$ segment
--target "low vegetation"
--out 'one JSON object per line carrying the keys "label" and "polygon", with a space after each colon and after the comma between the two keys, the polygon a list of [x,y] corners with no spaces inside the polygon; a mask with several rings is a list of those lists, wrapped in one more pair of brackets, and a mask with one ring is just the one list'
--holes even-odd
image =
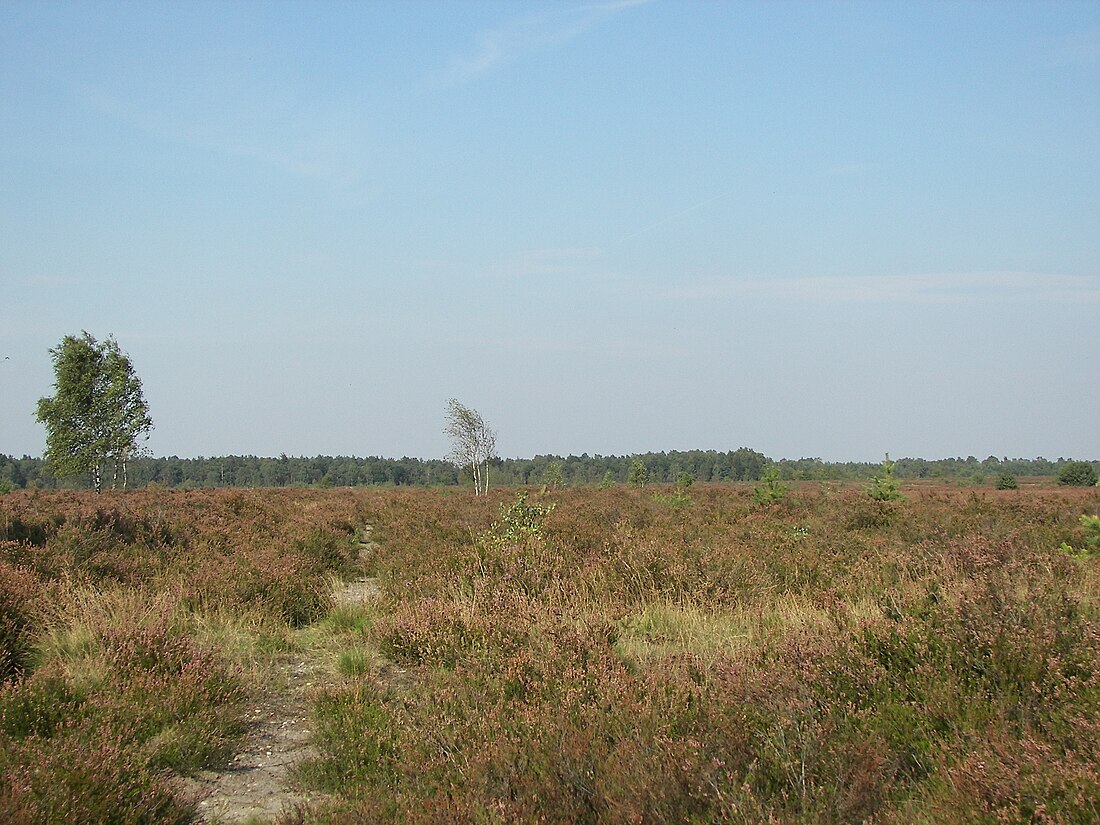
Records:
{"label": "low vegetation", "polygon": [[[1088,822],[1100,820],[1100,583],[1094,550],[1100,489],[1069,486],[1012,490],[906,487],[904,498],[879,497],[860,487],[796,484],[764,503],[751,485],[648,486],[536,491],[359,490],[8,494],[0,498],[0,615],[5,685],[0,692],[0,821],[185,822],[195,814],[174,778],[225,761],[242,729],[242,704],[261,680],[266,661],[304,634],[332,656],[332,677],[315,695],[316,756],[298,767],[296,782],[329,796],[283,817],[286,823],[431,822]],[[376,575],[382,596],[368,604],[331,606],[325,596],[329,576]],[[377,548],[355,570],[356,529],[369,522]]]}
{"label": "low vegetation", "polygon": [[262,685],[272,656],[288,647],[291,629],[324,617],[330,608],[329,577],[351,569],[353,523],[362,518],[356,498],[335,494],[322,498],[279,491],[182,494],[151,490],[127,494],[8,493],[0,504],[0,822],[190,822],[195,814],[178,779],[201,769],[224,765],[243,734],[246,700]]}

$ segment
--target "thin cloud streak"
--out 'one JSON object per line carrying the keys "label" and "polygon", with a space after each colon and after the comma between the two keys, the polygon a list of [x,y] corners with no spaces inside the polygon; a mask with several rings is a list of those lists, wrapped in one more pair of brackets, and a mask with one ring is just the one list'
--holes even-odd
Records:
{"label": "thin cloud streak", "polygon": [[572,40],[587,33],[604,21],[632,7],[648,4],[654,0],[618,0],[614,2],[585,5],[511,20],[499,26],[482,32],[478,35],[476,47],[471,54],[456,59],[432,77],[432,85],[441,88],[452,88],[466,84],[498,68],[518,61],[528,55],[559,47]]}
{"label": "thin cloud streak", "polygon": [[970,304],[1039,302],[1048,303],[1100,303],[1100,276],[1077,276],[1014,272],[979,272],[971,273],[881,276],[806,277],[782,279],[749,278],[743,279],[725,279],[672,290],[668,297],[682,300],[713,299],[728,297],[755,297],[805,303],[858,304]]}
{"label": "thin cloud streak", "polygon": [[563,277],[592,274],[594,265],[600,257],[600,250],[592,248],[578,247],[560,247],[523,250],[492,266],[488,274],[498,278]]}
{"label": "thin cloud streak", "polygon": [[299,178],[320,182],[336,189],[349,189],[359,184],[362,177],[358,130],[346,123],[344,117],[308,107],[290,97],[269,101],[266,106],[239,107],[231,99],[218,99],[215,95],[169,110],[137,105],[102,88],[81,85],[76,91],[77,98],[89,109],[156,138],[247,160],[279,170]]}

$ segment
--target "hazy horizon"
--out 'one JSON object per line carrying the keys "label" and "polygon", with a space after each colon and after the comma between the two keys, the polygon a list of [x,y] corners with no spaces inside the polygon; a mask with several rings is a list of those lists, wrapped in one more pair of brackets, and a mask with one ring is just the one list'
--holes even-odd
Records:
{"label": "hazy horizon", "polygon": [[1100,457],[1100,3],[697,3],[633,0],[587,3],[38,3],[0,3],[0,306],[0,454],[41,456],[46,436],[34,419],[36,400],[53,392],[49,350],[68,334],[114,335],[141,377],[155,427],[148,445],[155,456],[444,456],[443,405],[452,396],[477,409],[498,432],[500,453],[519,457],[750,448],[772,457],[874,462],[891,457]]}

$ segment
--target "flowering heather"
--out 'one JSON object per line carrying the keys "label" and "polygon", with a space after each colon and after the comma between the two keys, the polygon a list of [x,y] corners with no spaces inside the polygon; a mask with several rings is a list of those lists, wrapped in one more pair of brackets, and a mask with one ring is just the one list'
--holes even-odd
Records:
{"label": "flowering heather", "polygon": [[[1034,486],[1014,491],[908,485],[904,499],[881,501],[852,486],[796,484],[777,502],[755,501],[751,486],[694,484],[689,490],[625,488],[528,491],[521,531],[512,491],[477,497],[451,490],[142,491],[115,495],[15,493],[0,497],[0,615],[7,683],[0,689],[0,821],[183,822],[193,813],[175,778],[223,762],[232,751],[251,684],[231,647],[207,631],[213,616],[240,616],[241,626],[304,627],[334,659],[314,705],[317,755],[297,771],[298,782],[328,795],[283,817],[286,823],[608,822],[788,823],[1100,822],[1100,570],[1095,554],[1063,550],[1088,547],[1099,490]],[[374,526],[362,573],[377,577],[380,597],[330,614],[327,579],[356,574],[359,529]]]}

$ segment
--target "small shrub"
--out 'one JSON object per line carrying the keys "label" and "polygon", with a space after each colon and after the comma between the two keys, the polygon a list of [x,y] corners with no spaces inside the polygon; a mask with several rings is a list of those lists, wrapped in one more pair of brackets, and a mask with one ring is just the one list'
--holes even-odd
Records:
{"label": "small shrub", "polygon": [[998,479],[995,485],[997,490],[1015,490],[1019,489],[1019,485],[1015,476],[1009,473],[1003,473]]}
{"label": "small shrub", "polygon": [[678,486],[671,494],[666,495],[659,493],[655,493],[653,498],[655,502],[671,507],[675,509],[684,507],[691,504],[691,498],[686,489]]}
{"label": "small shrub", "polygon": [[32,737],[40,739],[51,739],[59,729],[79,718],[83,699],[57,668],[51,668],[48,673],[45,669],[37,671],[22,682],[0,685],[0,735],[16,740]]}
{"label": "small shrub", "polygon": [[1085,546],[1092,554],[1100,554],[1100,516],[1081,515],[1080,522],[1085,532]]}
{"label": "small shrub", "polygon": [[649,473],[644,463],[639,459],[635,459],[631,464],[628,477],[628,484],[633,487],[643,487],[649,482]]}
{"label": "small shrub", "polygon": [[0,682],[23,671],[27,663],[38,621],[40,585],[31,574],[0,560]]}
{"label": "small shrub", "polygon": [[1061,543],[1060,550],[1075,558],[1082,560],[1090,559],[1100,555],[1100,516],[1081,515],[1080,522],[1084,531],[1084,547],[1076,547],[1066,542]]}
{"label": "small shrub", "polygon": [[180,800],[178,786],[161,771],[147,765],[136,755],[127,729],[84,728],[76,728],[70,736],[45,740],[33,737],[12,744],[8,754],[0,753],[0,821],[20,823],[160,823],[178,825],[193,821],[194,810]]}
{"label": "small shrub", "polygon": [[875,501],[896,501],[904,498],[900,490],[900,482],[895,478],[896,462],[890,461],[888,453],[882,463],[882,473],[874,476],[871,483],[866,489],[869,496]]}
{"label": "small shrub", "polygon": [[315,735],[324,755],[303,762],[295,770],[297,780],[308,787],[324,791],[338,791],[357,795],[371,788],[384,787],[391,782],[395,755],[394,724],[375,688],[367,683],[359,683],[345,690],[331,690],[321,695],[315,703],[316,730]]}
{"label": "small shrub", "polygon": [[541,482],[544,490],[555,490],[564,486],[564,480],[562,463],[559,461],[552,461],[546,467],[542,475]]}
{"label": "small shrub", "polygon": [[527,491],[519,491],[510,506],[501,505],[499,518],[482,537],[488,544],[502,546],[519,544],[531,538],[542,539],[543,521],[555,508],[556,504],[541,505],[527,502]]}
{"label": "small shrub", "polygon": [[761,477],[762,484],[753,490],[753,500],[758,504],[765,506],[781,501],[787,494],[790,486],[781,482],[778,468],[773,464],[763,470]]}
{"label": "small shrub", "polygon": [[365,648],[353,647],[340,652],[337,662],[337,669],[340,674],[350,677],[359,677],[370,673],[377,665],[379,660],[377,654]]}

